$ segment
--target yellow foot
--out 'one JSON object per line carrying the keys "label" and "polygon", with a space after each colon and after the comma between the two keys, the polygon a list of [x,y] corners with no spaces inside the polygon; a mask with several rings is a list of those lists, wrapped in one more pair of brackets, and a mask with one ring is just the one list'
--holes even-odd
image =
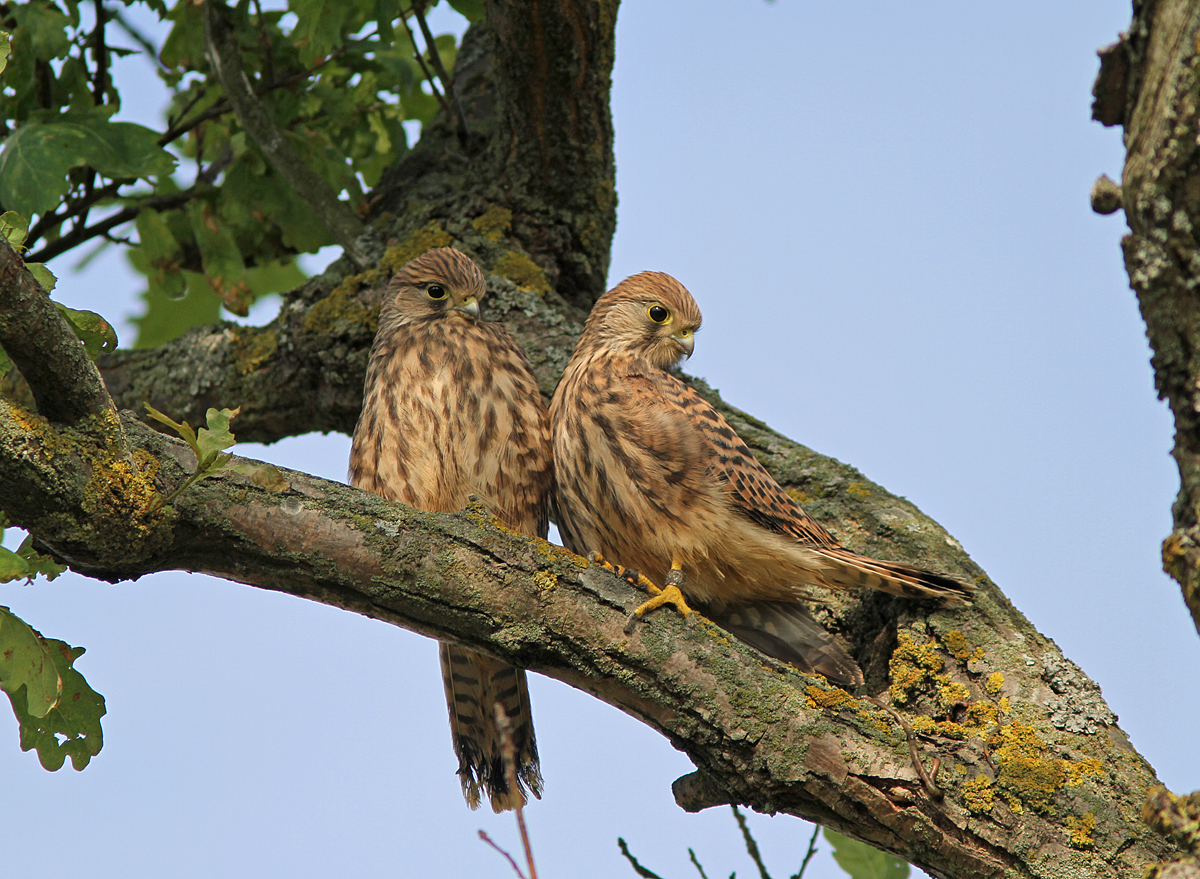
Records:
{"label": "yellow foot", "polygon": [[588,560],[610,571],[633,585],[640,586],[650,591],[652,595],[658,595],[661,591],[659,587],[646,577],[637,571],[608,561],[597,551],[591,551],[588,555]]}
{"label": "yellow foot", "polygon": [[630,635],[638,619],[651,611],[668,604],[674,607],[689,623],[693,621],[693,612],[687,604],[680,587],[685,584],[685,575],[679,567],[673,566],[667,577],[664,590],[652,585],[652,597],[634,610],[628,619],[625,628],[625,633]]}

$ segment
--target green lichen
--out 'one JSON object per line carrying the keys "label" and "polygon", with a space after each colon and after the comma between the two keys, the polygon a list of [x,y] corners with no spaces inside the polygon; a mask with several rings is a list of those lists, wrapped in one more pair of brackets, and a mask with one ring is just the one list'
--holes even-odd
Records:
{"label": "green lichen", "polygon": [[[314,304],[303,321],[303,327],[307,332],[327,334],[339,330],[345,330],[352,326],[368,326],[372,333],[376,330],[378,322],[378,312],[374,313],[352,297],[352,290],[358,288],[357,280],[352,286],[349,282],[353,279],[349,279],[323,299]],[[360,275],[352,278],[364,277]]]}
{"label": "green lichen", "polygon": [[548,293],[551,289],[543,270],[526,255],[513,251],[506,251],[495,261],[491,267],[492,272],[510,280],[520,288],[527,289],[540,294]]}
{"label": "green lichen", "polygon": [[499,242],[504,234],[511,226],[512,210],[498,206],[492,206],[484,214],[472,220],[471,224],[479,233],[492,242]]}
{"label": "green lichen", "polygon": [[434,248],[450,246],[453,241],[453,237],[434,220],[425,226],[415,231],[410,238],[401,244],[389,247],[379,265],[389,278],[409,261]]}
{"label": "green lichen", "polygon": [[244,332],[238,336],[235,351],[235,366],[239,375],[246,375],[255,370],[269,359],[274,354],[278,347],[278,338],[275,332],[268,330],[259,330],[255,329]]}
{"label": "green lichen", "polygon": [[1094,847],[1094,840],[1092,834],[1096,825],[1096,817],[1091,811],[1081,816],[1066,816],[1066,825],[1072,846],[1082,849],[1089,849]]}
{"label": "green lichen", "polygon": [[968,810],[975,814],[989,814],[994,806],[995,792],[992,781],[983,775],[977,775],[964,783],[962,790],[962,800]]}

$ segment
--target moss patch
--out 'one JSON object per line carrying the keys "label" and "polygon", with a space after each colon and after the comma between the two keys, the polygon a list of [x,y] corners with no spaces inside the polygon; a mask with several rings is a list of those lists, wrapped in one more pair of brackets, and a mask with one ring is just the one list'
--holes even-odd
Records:
{"label": "moss patch", "polygon": [[471,221],[471,225],[484,237],[493,242],[499,242],[504,234],[511,226],[512,210],[498,206],[493,206],[480,216]]}
{"label": "moss patch", "polygon": [[271,330],[253,330],[239,335],[237,340],[235,358],[235,365],[239,375],[246,375],[255,370],[269,359],[274,354],[278,347],[278,336]]}
{"label": "moss patch", "polygon": [[522,289],[528,289],[540,294],[548,293],[551,289],[543,270],[526,255],[513,251],[506,251],[495,261],[491,267],[492,272],[510,280]]}

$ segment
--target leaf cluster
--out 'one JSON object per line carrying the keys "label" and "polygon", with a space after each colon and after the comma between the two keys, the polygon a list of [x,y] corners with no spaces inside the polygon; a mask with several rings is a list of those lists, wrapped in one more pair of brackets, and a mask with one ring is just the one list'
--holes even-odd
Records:
{"label": "leaf cluster", "polygon": [[[186,0],[128,0],[116,7],[65,0],[0,2],[0,54],[10,47],[11,57],[0,78],[0,208],[31,218],[27,243],[35,260],[47,260],[81,245],[132,244],[129,260],[147,279],[147,310],[139,324],[139,344],[159,344],[191,326],[216,320],[221,306],[244,316],[257,297],[296,286],[304,280],[294,258],[332,243],[328,232],[242,129],[206,54],[203,5]],[[288,0],[286,8],[265,9],[259,0],[240,0],[227,12],[253,94],[302,160],[361,215],[369,213],[367,192],[408,149],[412,125],[429,121],[440,106],[417,54],[429,55],[429,46],[417,47],[403,19],[414,15],[413,7],[386,0]],[[169,93],[166,117],[159,129],[117,119],[122,99],[111,72],[114,57],[140,56]],[[137,30],[125,16],[132,6],[150,9],[160,20],[161,43]],[[457,47],[453,35],[437,36],[433,46],[444,67],[452,69]],[[452,0],[451,5],[473,19],[483,13],[480,0]]]}

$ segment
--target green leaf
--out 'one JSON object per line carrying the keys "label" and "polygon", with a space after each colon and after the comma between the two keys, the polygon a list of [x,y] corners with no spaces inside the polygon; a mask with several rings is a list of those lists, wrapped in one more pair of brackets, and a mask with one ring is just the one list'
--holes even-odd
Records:
{"label": "green leaf", "polygon": [[29,225],[29,219],[14,211],[7,211],[0,215],[0,233],[14,249],[20,251],[25,250],[22,246],[27,236]]}
{"label": "green leaf", "polygon": [[16,552],[24,560],[26,567],[26,577],[31,581],[36,575],[40,574],[48,580],[53,580],[67,570],[67,566],[59,564],[51,556],[37,552],[33,546],[33,534],[28,534]]}
{"label": "green leaf", "polygon": [[[171,297],[151,283],[150,289],[141,295],[146,304],[142,316],[131,319],[139,330],[133,348],[150,348],[159,346],[174,339],[191,328],[211,324],[220,318],[221,303],[204,281],[203,276],[193,272],[182,272],[177,275],[182,290],[186,291],[182,298]],[[136,249],[129,254],[131,262],[140,269]]]}
{"label": "green leaf", "polygon": [[[26,263],[26,267],[38,282],[45,292],[49,293],[55,289],[57,282],[57,277],[48,268],[45,263]],[[115,333],[113,337],[115,343]]]}
{"label": "green leaf", "polygon": [[19,689],[25,688],[26,711],[34,717],[43,718],[59,703],[62,689],[62,681],[53,659],[52,652],[43,639],[26,623],[5,607],[0,607],[0,688],[12,699]]}
{"label": "green leaf", "polygon": [[20,724],[20,745],[23,752],[36,748],[41,766],[50,771],[57,771],[70,756],[74,770],[81,771],[102,748],[103,740],[100,718],[106,713],[104,697],[92,689],[72,664],[85,652],[83,647],[73,648],[59,640],[43,639],[61,680],[61,697],[57,705],[42,718],[35,718],[28,710],[25,690],[18,690],[12,697],[13,708]]}
{"label": "green leaf", "polygon": [[144,406],[151,418],[174,429],[177,434],[188,443],[199,461],[200,455],[196,435],[192,428],[185,422],[176,422],[146,402]]}
{"label": "green leaf", "polygon": [[65,57],[71,48],[71,40],[67,32],[69,21],[66,15],[52,5],[43,3],[16,4],[10,11],[19,27],[27,28],[31,36],[34,55],[39,60],[48,61]]}
{"label": "green leaf", "polygon": [[88,164],[102,175],[111,179],[144,178],[172,173],[175,159],[157,144],[158,133],[136,123],[108,121],[99,111],[87,114],[64,115],[51,122],[30,121],[20,126],[5,139],[0,157],[0,202],[26,216],[41,214],[57,205],[71,187],[67,176],[70,168]]}
{"label": "green leaf", "polygon": [[4,31],[0,31],[0,73],[2,73],[7,66],[11,42],[11,37],[10,33]]}
{"label": "green leaf", "polygon": [[217,213],[208,201],[192,200],[187,206],[187,213],[195,239],[200,249],[206,279],[209,285],[230,311],[241,316],[246,315],[254,299],[245,277],[245,266],[243,257],[232,229]]}
{"label": "green leaf", "polygon": [[197,440],[197,455],[199,462],[198,470],[205,470],[218,460],[218,453],[236,444],[236,439],[229,429],[229,423],[240,411],[240,406],[235,410],[209,408],[206,413],[207,427],[199,430]]}
{"label": "green leaf", "polygon": [[228,469],[247,477],[255,484],[273,493],[285,490],[291,485],[277,468],[269,464],[256,464],[244,463],[230,465]]}
{"label": "green leaf", "polygon": [[94,360],[103,352],[116,349],[118,342],[114,328],[100,315],[90,311],[72,309],[56,302],[58,309],[83,343],[88,356]]}
{"label": "green leaf", "polygon": [[473,23],[480,21],[485,17],[486,7],[483,0],[448,0],[450,6],[457,12]]}
{"label": "green leaf", "polygon": [[823,832],[826,839],[833,847],[833,857],[840,867],[853,879],[906,879],[910,874],[910,867],[905,861],[826,828]]}

